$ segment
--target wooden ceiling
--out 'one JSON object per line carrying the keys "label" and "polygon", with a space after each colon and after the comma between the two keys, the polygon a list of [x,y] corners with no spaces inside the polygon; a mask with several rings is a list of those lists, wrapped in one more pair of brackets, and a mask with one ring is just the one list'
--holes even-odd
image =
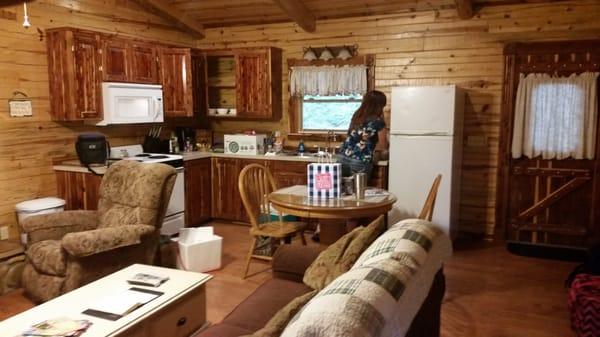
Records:
{"label": "wooden ceiling", "polygon": [[182,29],[200,38],[203,36],[203,29],[207,28],[287,22],[295,22],[303,29],[308,32],[315,32],[317,20],[361,16],[378,15],[396,12],[417,11],[449,9],[456,9],[459,17],[463,19],[468,19],[472,17],[476,9],[482,6],[534,2],[555,1],[557,0],[134,0],[150,10],[171,20]]}

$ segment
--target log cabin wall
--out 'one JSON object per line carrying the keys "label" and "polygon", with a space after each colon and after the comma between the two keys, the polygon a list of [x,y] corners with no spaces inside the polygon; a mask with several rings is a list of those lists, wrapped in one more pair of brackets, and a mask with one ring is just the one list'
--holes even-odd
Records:
{"label": "log cabin wall", "polygon": [[[22,26],[22,6],[0,8],[0,208],[0,226],[9,225],[12,238],[17,235],[14,205],[21,201],[38,197],[56,195],[56,180],[52,167],[52,159],[75,155],[74,140],[78,133],[95,129],[106,134],[110,139],[112,146],[139,142],[146,131],[146,127],[107,127],[101,128],[85,127],[77,123],[52,123],[49,113],[49,97],[46,48],[46,42],[38,31],[53,27],[70,26],[151,39],[174,44],[191,45],[194,40],[172,27],[162,19],[147,13],[129,0],[94,0],[78,1],[56,0],[41,0],[27,4],[32,27],[26,30]],[[34,117],[18,118],[9,118],[7,101],[15,90],[24,91],[32,100]]]}
{"label": "log cabin wall", "polygon": [[[460,230],[482,233],[494,235],[497,162],[503,78],[503,48],[506,43],[518,41],[533,41],[600,38],[600,3],[595,0],[583,0],[507,5],[489,5],[477,10],[475,17],[469,20],[459,20],[455,9],[409,12],[378,16],[318,21],[316,33],[307,33],[292,23],[213,29],[206,30],[206,39],[199,41],[198,47],[207,48],[273,46],[283,49],[283,60],[290,58],[301,58],[303,47],[348,44],[358,44],[360,54],[376,54],[376,88],[389,95],[391,87],[401,85],[433,85],[456,84],[468,91],[465,124]],[[283,75],[284,110],[281,122],[261,123],[260,130],[288,130],[287,108],[288,94],[288,76]],[[220,121],[212,123],[215,129],[224,132],[255,128],[255,124],[247,122]]]}

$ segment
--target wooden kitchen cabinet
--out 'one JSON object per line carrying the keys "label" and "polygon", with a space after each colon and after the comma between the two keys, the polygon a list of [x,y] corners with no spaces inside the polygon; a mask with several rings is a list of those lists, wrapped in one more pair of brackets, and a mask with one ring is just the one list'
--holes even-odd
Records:
{"label": "wooden kitchen cabinet", "polygon": [[163,104],[165,117],[193,117],[193,104],[191,62],[191,50],[188,48],[160,48],[159,55],[160,76],[163,87]]}
{"label": "wooden kitchen cabinet", "polygon": [[97,210],[99,197],[100,186],[102,177],[90,173],[63,171],[55,171],[57,181],[58,197],[63,199],[66,201],[65,208],[67,210]]}
{"label": "wooden kitchen cabinet", "polygon": [[243,208],[238,186],[238,178],[242,167],[239,159],[233,158],[212,158],[212,176],[213,174],[212,185],[213,196],[212,205],[212,216],[215,218],[233,221],[242,221],[244,217],[242,215]]}
{"label": "wooden kitchen cabinet", "polygon": [[282,188],[297,185],[307,185],[307,166],[309,163],[305,162],[283,161],[273,160],[269,162],[269,168],[274,178],[278,188]]}
{"label": "wooden kitchen cabinet", "polygon": [[212,169],[211,158],[201,158],[203,159],[190,160],[184,162],[185,182],[185,201],[186,227],[197,226],[211,219],[212,199]]}
{"label": "wooden kitchen cabinet", "polygon": [[101,90],[100,85],[101,78],[100,37],[98,33],[77,30],[58,29],[46,31],[46,34],[50,96],[51,116],[54,121],[94,120],[102,118]]}
{"label": "wooden kitchen cabinet", "polygon": [[207,99],[211,108],[236,108],[236,115],[208,115],[212,118],[219,118],[249,120],[277,120],[281,118],[282,101],[281,90],[281,50],[276,48],[264,47],[260,48],[206,51]]}
{"label": "wooden kitchen cabinet", "polygon": [[130,75],[131,61],[133,61],[129,44],[126,41],[119,39],[108,38],[103,40],[102,57],[102,68],[103,80],[109,82],[126,82],[130,81]]}
{"label": "wooden kitchen cabinet", "polygon": [[160,82],[158,74],[158,55],[157,48],[149,44],[136,42],[131,44],[131,62],[130,81],[134,83],[155,84],[159,84]]}

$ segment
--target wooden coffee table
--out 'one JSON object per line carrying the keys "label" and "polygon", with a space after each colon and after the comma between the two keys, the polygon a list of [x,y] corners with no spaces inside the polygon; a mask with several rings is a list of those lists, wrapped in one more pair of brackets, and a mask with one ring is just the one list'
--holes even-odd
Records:
{"label": "wooden coffee table", "polygon": [[[107,336],[130,337],[155,337],[163,336],[182,337],[190,335],[206,326],[206,310],[205,283],[213,277],[211,275],[184,271],[140,264],[135,264],[114,273],[8,319],[0,322],[1,336],[16,336],[27,329],[32,325],[45,320],[64,316],[73,319],[86,319],[94,323],[81,337],[103,337]],[[132,287],[125,280],[138,273],[158,274],[168,276],[169,280],[158,287],[150,287],[134,286],[165,293],[114,322],[81,313],[102,298],[112,293],[116,293]]]}

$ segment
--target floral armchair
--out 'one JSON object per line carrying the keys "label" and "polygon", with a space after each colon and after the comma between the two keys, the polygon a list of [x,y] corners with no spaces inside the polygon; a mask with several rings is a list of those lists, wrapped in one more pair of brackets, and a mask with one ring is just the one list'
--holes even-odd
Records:
{"label": "floral armchair", "polygon": [[34,216],[25,219],[20,225],[28,237],[27,262],[23,272],[23,284],[27,293],[33,300],[41,302],[51,299],[132,264],[137,263],[152,264],[155,259],[161,227],[176,178],[175,168],[162,164],[142,164],[135,161],[123,160],[109,167],[101,182],[98,211],[70,211]]}

